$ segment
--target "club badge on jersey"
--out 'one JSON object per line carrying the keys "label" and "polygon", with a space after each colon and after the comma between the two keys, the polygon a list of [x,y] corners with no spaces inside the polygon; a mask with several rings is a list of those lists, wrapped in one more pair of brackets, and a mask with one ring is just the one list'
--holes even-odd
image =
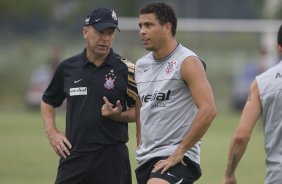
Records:
{"label": "club badge on jersey", "polygon": [[106,89],[110,90],[114,88],[115,87],[114,83],[115,85],[116,75],[115,77],[114,72],[112,69],[109,74],[105,75],[105,81],[104,85],[105,89]]}
{"label": "club badge on jersey", "polygon": [[166,64],[168,64],[165,71],[167,72],[165,73],[170,73],[174,70],[176,62],[177,61],[173,60],[171,61],[170,61]]}

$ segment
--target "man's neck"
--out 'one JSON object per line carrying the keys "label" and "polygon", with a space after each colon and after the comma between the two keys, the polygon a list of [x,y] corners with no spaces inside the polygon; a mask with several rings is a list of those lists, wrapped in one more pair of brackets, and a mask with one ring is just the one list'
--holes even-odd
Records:
{"label": "man's neck", "polygon": [[86,54],[89,61],[98,67],[98,66],[102,65],[105,61],[106,58],[108,54],[104,55],[94,55],[94,54],[90,52],[86,52],[88,53]]}
{"label": "man's neck", "polygon": [[175,40],[177,39],[171,39],[173,40],[168,40],[161,48],[156,51],[153,52],[154,58],[160,60],[158,59],[162,59],[166,57],[174,51],[178,44],[179,43]]}

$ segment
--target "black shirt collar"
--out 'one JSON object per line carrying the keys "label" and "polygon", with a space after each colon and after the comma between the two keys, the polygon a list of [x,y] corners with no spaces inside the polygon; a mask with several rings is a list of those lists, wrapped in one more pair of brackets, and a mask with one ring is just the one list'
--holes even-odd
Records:
{"label": "black shirt collar", "polygon": [[[111,48],[109,53],[105,60],[104,64],[108,65],[113,66],[115,61],[116,55],[113,50],[112,48]],[[86,48],[85,48],[82,53],[82,59],[83,67],[85,67],[90,64],[92,64],[88,59],[86,55]]]}

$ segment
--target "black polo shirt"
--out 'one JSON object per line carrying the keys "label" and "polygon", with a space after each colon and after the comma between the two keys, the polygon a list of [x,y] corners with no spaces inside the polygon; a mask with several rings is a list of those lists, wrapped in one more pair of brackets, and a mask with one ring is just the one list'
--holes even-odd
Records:
{"label": "black polo shirt", "polygon": [[89,151],[96,149],[98,145],[122,143],[126,143],[128,140],[128,125],[124,122],[115,122],[101,115],[101,108],[104,103],[102,97],[106,96],[110,102],[115,105],[117,100],[120,100],[124,110],[135,105],[135,99],[137,90],[134,78],[134,64],[121,57],[112,50],[110,52],[105,61],[101,66],[97,67],[86,58],[86,48],[82,53],[67,59],[59,65],[48,87],[42,97],[43,101],[55,107],[60,106],[65,98],[67,98],[66,132],[66,136],[73,146],[73,150],[78,152]]}

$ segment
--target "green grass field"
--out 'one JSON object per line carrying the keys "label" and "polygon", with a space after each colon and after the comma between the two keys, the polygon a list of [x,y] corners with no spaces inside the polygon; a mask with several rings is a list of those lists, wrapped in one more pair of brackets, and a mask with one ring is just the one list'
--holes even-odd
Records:
{"label": "green grass field", "polygon": [[[14,109],[0,108],[0,114],[1,118],[0,127],[0,144],[1,148],[0,165],[0,184],[49,184],[54,183],[58,161],[58,157],[50,146],[44,134],[42,121],[39,112],[35,111],[29,111],[21,109]],[[239,119],[240,114],[228,113],[223,113],[219,112],[207,134],[204,136],[201,153],[201,164],[203,175],[196,184],[220,184],[224,173],[230,140],[232,136]],[[265,170],[264,163],[263,134],[259,123],[255,129],[247,150],[237,170],[238,183],[243,184],[262,184],[264,180]],[[135,124],[130,124],[130,140],[128,144],[131,158],[132,169],[136,168],[135,153],[136,144],[135,133]],[[59,127],[64,128],[64,113],[58,113],[58,121]],[[136,184],[134,172],[132,178]]]}

